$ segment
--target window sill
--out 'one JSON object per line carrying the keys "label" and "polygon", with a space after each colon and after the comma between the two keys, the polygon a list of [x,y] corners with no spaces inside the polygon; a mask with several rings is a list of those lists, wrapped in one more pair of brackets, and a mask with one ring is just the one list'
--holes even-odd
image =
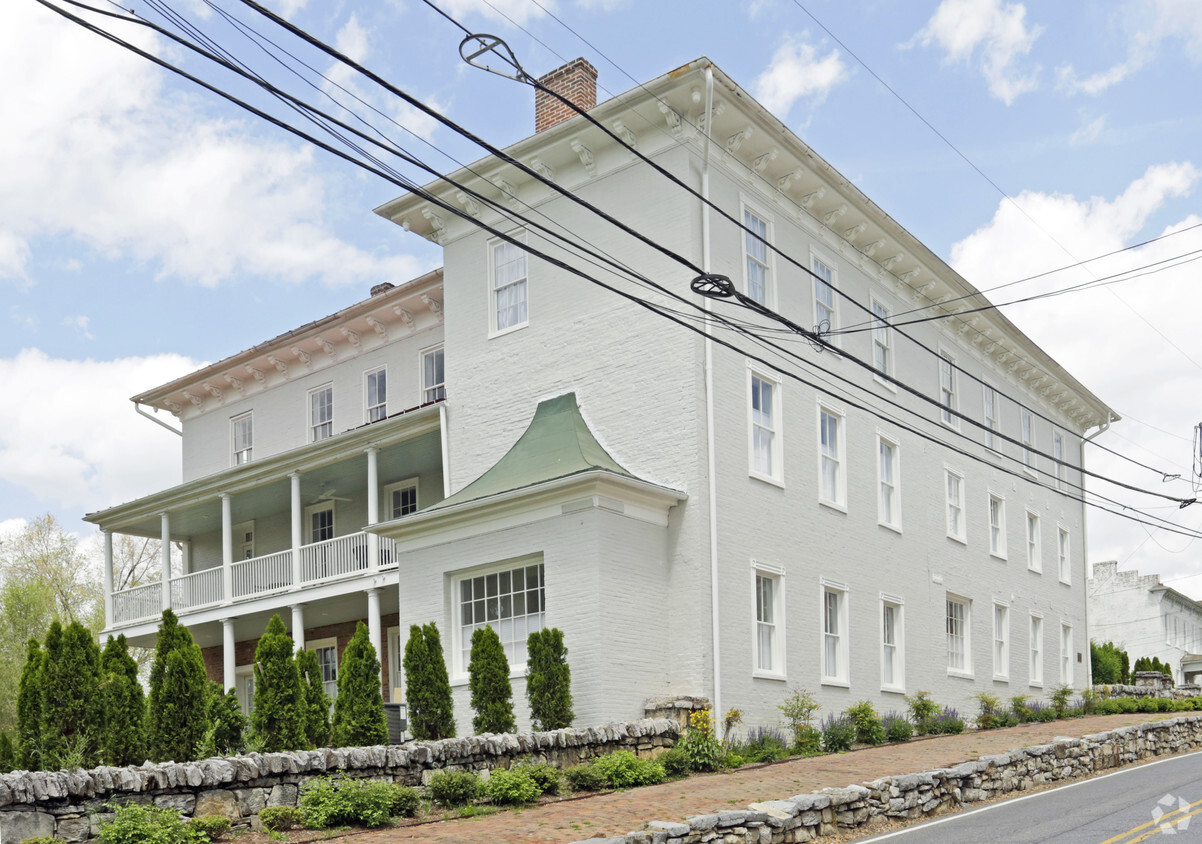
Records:
{"label": "window sill", "polygon": [[1035,568],[1028,566],[1028,572],[1033,574],[1042,575],[1042,568]]}
{"label": "window sill", "polygon": [[899,694],[903,695],[905,694],[905,690],[904,686],[894,686],[882,685],[879,690],[883,693]]}
{"label": "window sill", "polygon": [[956,420],[950,421],[945,420],[941,417],[939,421],[941,425],[951,430],[959,432],[960,430],[960,426]]}
{"label": "window sill", "polygon": [[1044,687],[1044,683],[1041,681],[1030,680],[1029,683],[1029,687],[1042,689]]}
{"label": "window sill", "polygon": [[965,536],[960,536],[949,534],[947,534],[947,538],[962,545],[967,545],[967,541]]}
{"label": "window sill", "polygon": [[820,498],[818,502],[820,506],[828,508],[844,514],[848,514],[848,510],[845,504],[841,504],[836,502]]}
{"label": "window sill", "polygon": [[1066,586],[1070,586],[1071,588],[1071,581],[1062,579],[1059,579],[1059,583]]}
{"label": "window sill", "polygon": [[498,330],[490,327],[488,335],[488,339],[492,339],[507,335],[524,329],[529,326],[529,321],[528,321],[518,325],[511,326]]}
{"label": "window sill", "polygon": [[788,681],[786,675],[769,671],[757,670],[752,671],[752,677],[756,679],[761,679],[784,682]]}
{"label": "window sill", "polygon": [[963,678],[961,679],[974,680],[976,675],[970,670],[965,670],[948,668],[946,672],[948,677]]}
{"label": "window sill", "polygon": [[879,526],[900,535],[903,533],[901,525],[877,521]]}
{"label": "window sill", "polygon": [[1001,562],[1007,562],[1008,558],[1004,552],[1003,553],[991,552],[990,557]]}
{"label": "window sill", "polygon": [[[897,391],[897,386],[883,377],[879,373],[874,376],[874,381],[891,392],[896,393]],[[892,372],[887,374],[892,378]]]}
{"label": "window sill", "polygon": [[784,489],[786,485],[782,479],[754,471],[749,471],[749,477],[753,479],[779,488]]}
{"label": "window sill", "polygon": [[820,682],[822,686],[831,686],[845,688],[850,688],[850,684],[849,681],[837,678],[823,677]]}
{"label": "window sill", "polygon": [[1009,683],[1010,679],[1008,675],[993,674],[993,681],[996,682]]}

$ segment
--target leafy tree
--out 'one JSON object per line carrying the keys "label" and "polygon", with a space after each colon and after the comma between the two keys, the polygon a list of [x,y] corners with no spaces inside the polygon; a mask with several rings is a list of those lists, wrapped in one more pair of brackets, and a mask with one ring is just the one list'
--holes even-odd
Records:
{"label": "leafy tree", "polygon": [[148,743],[151,757],[159,761],[171,760],[181,762],[194,759],[208,729],[208,712],[207,677],[201,650],[193,641],[190,632],[180,624],[172,610],[163,611],[150,678],[150,689],[148,697]]}
{"label": "leafy tree", "polygon": [[7,773],[13,771],[18,767],[17,754],[17,750],[8,732],[0,732],[0,773]]}
{"label": "leafy tree", "polygon": [[104,716],[104,726],[100,740],[100,754],[106,765],[122,766],[139,764],[146,759],[146,735],[145,731],[146,709],[145,696],[138,676],[139,668],[137,661],[131,656],[124,634],[108,640],[101,656],[101,699]]}
{"label": "leafy tree", "polygon": [[27,655],[20,681],[17,708],[17,752],[19,765],[28,770],[41,770],[42,749],[41,732],[41,713],[42,709],[41,672],[44,659],[44,654],[37,639],[31,638],[27,644]]}
{"label": "leafy tree", "polygon": [[333,746],[340,747],[385,744],[389,739],[383,704],[380,679],[381,666],[370,640],[367,626],[359,621],[355,633],[344,652],[338,676],[338,693],[335,701],[331,731]]}
{"label": "leafy tree", "polygon": [[248,726],[248,718],[243,714],[240,702],[234,689],[229,689],[223,694],[219,684],[211,682],[209,686],[209,715],[213,752],[231,756],[240,753],[245,749],[245,739]]}
{"label": "leafy tree", "polygon": [[275,752],[300,749],[306,746],[304,705],[300,677],[293,654],[294,644],[278,614],[272,617],[258,643],[255,654],[255,677],[254,704],[251,719],[254,746],[262,752]]}
{"label": "leafy tree", "polygon": [[45,662],[42,671],[42,740],[45,756],[44,763],[49,767],[61,767],[69,756],[87,768],[95,764],[97,739],[103,727],[103,713],[100,700],[100,651],[90,632],[77,622],[70,623],[65,629],[55,620],[47,634]]}
{"label": "leafy tree", "polygon": [[1101,644],[1091,641],[1091,665],[1092,683],[1097,684],[1120,684],[1126,682],[1124,678],[1124,667],[1126,663],[1126,652],[1120,650],[1111,641]]}
{"label": "leafy tree", "polygon": [[424,626],[412,625],[406,646],[403,664],[406,677],[406,696],[410,728],[416,739],[435,740],[455,736],[455,727],[451,691],[437,626],[432,622]]}
{"label": "leafy tree", "polygon": [[499,637],[492,627],[487,625],[474,631],[472,635],[469,665],[469,687],[471,695],[471,704],[476,713],[473,719],[473,728],[476,734],[516,732],[514,717],[508,660]]}
{"label": "leafy tree", "polygon": [[567,649],[564,644],[562,632],[555,628],[548,628],[530,634],[528,639],[527,696],[530,705],[532,722],[536,730],[554,730],[570,726],[574,718],[573,701],[570,689],[570,668],[567,662]]}
{"label": "leafy tree", "polygon": [[303,650],[295,656],[301,680],[305,718],[304,729],[307,744],[312,747],[324,747],[330,745],[330,712],[331,702],[325,690],[321,669],[315,651]]}

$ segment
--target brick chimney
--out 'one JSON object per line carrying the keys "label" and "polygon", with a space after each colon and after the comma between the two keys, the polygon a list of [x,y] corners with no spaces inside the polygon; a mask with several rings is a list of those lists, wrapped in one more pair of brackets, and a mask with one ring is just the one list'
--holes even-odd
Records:
{"label": "brick chimney", "polygon": [[[578,58],[541,77],[538,82],[568,99],[585,111],[597,105],[596,91],[597,69],[584,58]],[[575,115],[574,111],[551,95],[536,89],[535,96],[535,133],[541,132]]]}

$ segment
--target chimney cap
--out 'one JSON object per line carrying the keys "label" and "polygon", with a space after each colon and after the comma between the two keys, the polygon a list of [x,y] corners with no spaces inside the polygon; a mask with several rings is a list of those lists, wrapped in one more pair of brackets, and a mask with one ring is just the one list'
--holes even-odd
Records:
{"label": "chimney cap", "polygon": [[374,285],[370,288],[370,296],[373,297],[394,288],[396,286],[389,282],[382,282]]}

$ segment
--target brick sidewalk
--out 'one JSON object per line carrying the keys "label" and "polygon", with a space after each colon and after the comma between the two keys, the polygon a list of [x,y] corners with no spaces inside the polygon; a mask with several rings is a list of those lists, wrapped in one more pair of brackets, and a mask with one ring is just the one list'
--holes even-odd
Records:
{"label": "brick sidewalk", "polygon": [[766,800],[781,799],[827,787],[841,787],[886,776],[946,767],[984,755],[1005,752],[1017,747],[1050,743],[1057,736],[1076,737],[1174,716],[1177,712],[1158,715],[1140,714],[1105,716],[1020,726],[1001,730],[916,740],[906,743],[740,769],[733,772],[693,776],[688,779],[629,791],[566,799],[529,808],[480,817],[425,824],[356,835],[352,844],[396,844],[418,842],[507,844],[512,841],[551,844],[625,834],[653,820],[674,821]]}

